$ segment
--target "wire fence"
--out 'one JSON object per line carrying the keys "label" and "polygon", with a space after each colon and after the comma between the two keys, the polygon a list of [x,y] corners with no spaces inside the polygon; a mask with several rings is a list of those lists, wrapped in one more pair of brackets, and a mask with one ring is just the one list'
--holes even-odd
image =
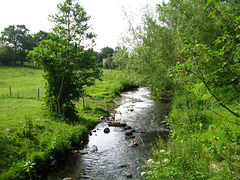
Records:
{"label": "wire fence", "polygon": [[9,88],[4,88],[0,90],[0,98],[4,99],[7,98],[16,98],[21,99],[19,98],[30,99],[42,99],[44,95],[45,91],[44,88],[26,88],[26,89],[14,87],[15,86],[9,86]]}

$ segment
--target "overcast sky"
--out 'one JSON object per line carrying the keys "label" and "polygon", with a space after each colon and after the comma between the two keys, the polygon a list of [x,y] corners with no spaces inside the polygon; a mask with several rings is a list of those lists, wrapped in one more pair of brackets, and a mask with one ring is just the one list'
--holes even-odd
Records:
{"label": "overcast sky", "polygon": [[[81,5],[83,6],[87,13],[87,14],[91,16],[90,24],[92,25],[93,30],[98,36],[96,40],[96,46],[93,48],[98,51],[102,48],[108,46],[112,48],[116,47],[120,39],[121,34],[125,34],[127,29],[127,22],[128,21],[124,20],[123,9],[127,10],[130,13],[134,14],[134,17],[139,14],[141,8],[148,4],[153,7],[155,7],[156,3],[161,3],[162,0],[80,0]],[[57,5],[62,0],[0,0],[0,31],[3,31],[6,26],[13,25],[24,24],[30,31],[30,33],[36,33],[41,30],[49,32],[53,25],[52,23],[48,21],[48,15],[56,13]]]}

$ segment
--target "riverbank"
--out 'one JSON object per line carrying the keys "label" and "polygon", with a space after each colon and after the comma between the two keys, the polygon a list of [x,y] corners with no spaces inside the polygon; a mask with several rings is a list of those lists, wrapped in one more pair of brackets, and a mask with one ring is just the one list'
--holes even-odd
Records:
{"label": "riverbank", "polygon": [[42,97],[44,93],[44,82],[42,76],[43,71],[34,67],[29,67],[0,67],[1,77],[2,78],[0,86],[1,90],[0,99],[1,97],[0,106],[1,131],[0,138],[0,179],[36,179],[41,178],[41,174],[43,174],[50,169],[55,167],[72,149],[82,147],[86,141],[90,130],[98,123],[97,117],[102,116],[107,116],[111,107],[116,105],[113,99],[119,95],[122,90],[131,84],[125,83],[124,78],[118,78],[122,76],[121,71],[104,70],[103,81],[98,81],[94,87],[87,88],[87,98],[80,100],[77,104],[78,118],[73,124],[69,124],[61,120],[52,118],[46,113],[44,103]]}
{"label": "riverbank", "polygon": [[[173,131],[170,139],[166,142],[159,138],[157,145],[153,148],[154,150],[153,156],[146,162],[142,176],[148,179],[220,179],[240,179],[240,142],[239,119],[224,108],[218,103],[213,103],[214,99],[201,83],[196,83],[191,86],[191,93],[187,92],[183,92],[175,95],[172,102],[172,109],[169,115],[168,121]],[[240,110],[239,101],[236,99],[231,99],[226,105],[237,113],[239,114]],[[228,97],[231,98],[230,94]]]}

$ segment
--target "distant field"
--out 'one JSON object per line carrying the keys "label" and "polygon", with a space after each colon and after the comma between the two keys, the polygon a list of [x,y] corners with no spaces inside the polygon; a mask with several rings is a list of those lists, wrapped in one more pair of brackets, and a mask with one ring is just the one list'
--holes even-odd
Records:
{"label": "distant field", "polygon": [[[8,67],[0,66],[0,125],[0,130],[11,128],[16,125],[20,123],[25,121],[25,116],[29,116],[33,119],[40,119],[44,118],[44,102],[42,98],[44,94],[44,85],[43,70],[31,66],[21,67]],[[119,91],[121,84],[116,79],[121,75],[121,71],[111,70],[103,70],[103,74],[102,81],[97,81],[95,86],[89,87],[86,88],[87,94],[94,98],[103,98],[113,97],[117,91]],[[81,100],[77,103],[77,107],[80,108],[82,103]],[[39,91],[40,98],[38,100],[38,87]],[[92,105],[90,101],[86,103]],[[11,96],[10,93],[10,88],[11,86]]]}
{"label": "distant field", "polygon": [[0,83],[0,97],[1,99],[5,98],[10,97],[10,86],[11,88],[11,97],[14,98],[28,98],[37,99],[38,97],[38,87],[41,95],[43,94],[44,88],[44,80],[42,74],[43,74],[43,70],[32,67],[10,67],[0,66],[0,78],[1,76]]}

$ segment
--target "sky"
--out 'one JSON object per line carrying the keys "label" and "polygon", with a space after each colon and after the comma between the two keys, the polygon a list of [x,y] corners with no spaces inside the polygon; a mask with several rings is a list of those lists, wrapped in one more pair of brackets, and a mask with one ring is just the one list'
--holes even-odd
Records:
{"label": "sky", "polygon": [[[92,31],[97,34],[96,45],[94,49],[99,52],[101,48],[107,47],[115,48],[121,40],[121,36],[126,35],[128,26],[127,25],[127,21],[122,10],[126,11],[134,17],[134,21],[138,23],[140,11],[147,3],[152,7],[156,7],[156,3],[161,3],[163,0],[80,0],[80,4],[82,5],[89,16],[91,16],[89,23],[92,27]],[[29,29],[31,34],[39,32],[41,30],[49,32],[53,25],[54,24],[48,21],[48,15],[56,13],[57,9],[57,4],[61,2],[61,0],[0,0],[0,32],[10,25],[17,25],[24,24],[28,30]]]}

